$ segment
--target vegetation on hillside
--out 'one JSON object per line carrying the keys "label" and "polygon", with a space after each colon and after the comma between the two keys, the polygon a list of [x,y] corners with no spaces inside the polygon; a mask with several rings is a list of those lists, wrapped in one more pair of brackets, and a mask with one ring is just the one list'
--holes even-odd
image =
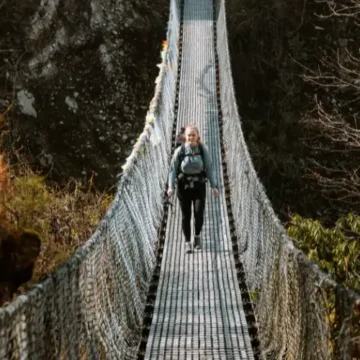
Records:
{"label": "vegetation on hillside", "polygon": [[31,0],[24,2],[0,1],[0,8],[4,19],[0,24],[0,173],[1,180],[0,197],[0,304],[11,299],[18,286],[35,282],[51,272],[72,255],[77,248],[90,237],[112,199],[111,191],[122,165],[143,126],[145,115],[154,90],[153,80],[157,74],[161,41],[165,35],[169,8],[166,0],[144,1],[139,0],[115,4],[105,1],[101,7],[92,7],[90,1],[70,2],[53,2],[51,6],[45,6],[40,0]]}
{"label": "vegetation on hillside", "polygon": [[331,274],[333,279],[355,290],[360,292],[360,216],[350,213],[340,217],[334,227],[325,227],[319,220],[305,219],[298,215],[294,215],[288,225],[288,234],[295,239],[297,247],[303,250],[308,255],[309,259],[318,263],[323,270]]}
{"label": "vegetation on hillside", "polygon": [[[67,187],[61,188],[54,184],[48,184],[45,177],[32,171],[26,164],[20,163],[16,166],[9,168],[1,156],[0,172],[1,176],[0,181],[1,192],[0,201],[0,269],[6,262],[6,270],[0,274],[0,304],[10,300],[20,285],[29,285],[39,280],[53,271],[70,257],[80,245],[90,237],[112,201],[112,195],[96,191],[91,180],[87,185],[74,180],[69,181]],[[41,242],[40,248],[33,250],[34,243],[23,242],[24,234],[34,234]]]}
{"label": "vegetation on hillside", "polygon": [[[360,292],[360,205],[360,122],[360,54],[359,50],[360,0],[297,0],[291,1],[281,0],[237,1],[227,2],[230,49],[238,104],[246,139],[256,169],[276,212],[299,248],[324,271],[330,274],[337,282]],[[359,301],[354,304],[353,325],[351,329],[351,359],[360,359]],[[335,300],[329,295],[328,302],[328,318],[335,340],[341,331],[335,315]]]}
{"label": "vegetation on hillside", "polygon": [[289,225],[289,233],[298,240],[298,246],[326,270],[332,272],[337,280],[359,290],[358,271],[360,264],[357,254],[359,235],[358,229],[360,196],[360,129],[359,125],[360,103],[360,55],[358,47],[358,35],[360,20],[360,2],[356,0],[343,0],[339,2],[310,0],[289,2],[280,0],[245,1],[228,3],[230,39],[234,78],[239,107],[248,144],[255,166],[276,211],[285,224]]}
{"label": "vegetation on hillside", "polygon": [[356,0],[343,0],[339,2],[310,0],[304,1],[263,0],[259,1],[230,1],[228,10],[233,71],[240,111],[248,144],[257,170],[278,213],[284,221],[288,220],[288,213],[298,213],[306,217],[320,220],[331,226],[339,217],[350,212],[358,213],[360,200],[359,154],[360,144],[359,114],[360,110],[360,56],[358,46],[358,36],[360,17],[360,2]]}

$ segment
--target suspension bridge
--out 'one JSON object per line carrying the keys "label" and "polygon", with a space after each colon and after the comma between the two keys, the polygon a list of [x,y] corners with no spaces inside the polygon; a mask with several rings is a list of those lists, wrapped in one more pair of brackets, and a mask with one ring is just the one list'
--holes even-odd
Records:
{"label": "suspension bridge", "polygon": [[[57,271],[6,307],[0,309],[0,359],[192,359],[196,360],[225,359],[304,359],[339,359],[350,360],[351,324],[354,295],[323,273],[295,248],[275,214],[254,169],[244,139],[234,94],[227,37],[225,0],[170,0],[170,11],[166,41],[163,46],[154,96],[147,113],[145,127],[124,166],[113,203],[91,238]],[[181,226],[181,217],[176,198],[172,208],[164,197],[175,135],[182,126],[191,121],[199,126],[203,140],[208,145],[220,188],[220,197],[216,199],[207,194],[202,250],[185,255]],[[334,313],[337,323],[336,332],[329,320],[329,312]]]}

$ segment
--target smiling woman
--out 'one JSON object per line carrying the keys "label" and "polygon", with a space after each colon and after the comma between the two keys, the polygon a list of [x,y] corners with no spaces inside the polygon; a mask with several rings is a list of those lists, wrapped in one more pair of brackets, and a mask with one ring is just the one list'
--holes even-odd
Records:
{"label": "smiling woman", "polygon": [[206,195],[206,181],[209,180],[214,197],[218,197],[217,183],[213,169],[207,146],[201,142],[199,130],[195,124],[188,124],[184,129],[184,138],[185,142],[176,149],[171,163],[169,179],[168,197],[173,195],[176,181],[178,186],[177,196],[179,200],[182,213],[182,228],[185,238],[186,253],[192,253],[191,232],[191,227],[192,205],[194,208],[195,227],[194,242],[194,248],[200,251],[201,247],[200,234],[203,226]]}

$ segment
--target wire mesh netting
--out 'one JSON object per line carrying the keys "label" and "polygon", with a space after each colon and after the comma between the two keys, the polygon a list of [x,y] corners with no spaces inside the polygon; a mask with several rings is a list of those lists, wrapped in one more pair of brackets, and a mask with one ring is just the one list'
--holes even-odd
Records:
{"label": "wire mesh netting", "polygon": [[255,301],[261,353],[265,359],[350,359],[348,348],[350,341],[350,325],[355,295],[338,285],[305,258],[303,254],[295,248],[275,214],[255,171],[245,142],[237,109],[232,78],[226,26],[225,1],[217,0],[217,22],[221,99],[223,118],[223,128],[227,167],[231,185],[231,203],[236,225],[236,234],[249,290]]}
{"label": "wire mesh netting", "polygon": [[51,276],[24,295],[20,296],[11,304],[0,310],[0,359],[130,359],[135,357],[141,333],[142,317],[149,283],[156,258],[157,235],[163,212],[163,195],[168,173],[168,165],[171,148],[171,133],[173,125],[173,110],[177,69],[179,26],[179,4],[172,0],[167,38],[167,43],[163,47],[160,73],[156,81],[156,90],[148,112],[144,131],[140,136],[131,155],[124,166],[124,171],[120,180],[114,202],[96,231],[83,247],[79,249],[71,259]]}

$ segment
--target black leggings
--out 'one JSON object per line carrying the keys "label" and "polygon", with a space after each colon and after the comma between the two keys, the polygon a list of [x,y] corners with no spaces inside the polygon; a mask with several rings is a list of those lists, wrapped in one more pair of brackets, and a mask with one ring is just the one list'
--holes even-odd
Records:
{"label": "black leggings", "polygon": [[178,188],[177,195],[179,200],[182,213],[182,228],[185,238],[185,242],[190,242],[191,238],[191,226],[192,204],[194,204],[195,232],[195,235],[200,235],[202,228],[204,220],[204,214],[206,194],[206,184],[204,183],[197,184],[194,188],[189,188],[185,189],[183,184],[179,183]]}

